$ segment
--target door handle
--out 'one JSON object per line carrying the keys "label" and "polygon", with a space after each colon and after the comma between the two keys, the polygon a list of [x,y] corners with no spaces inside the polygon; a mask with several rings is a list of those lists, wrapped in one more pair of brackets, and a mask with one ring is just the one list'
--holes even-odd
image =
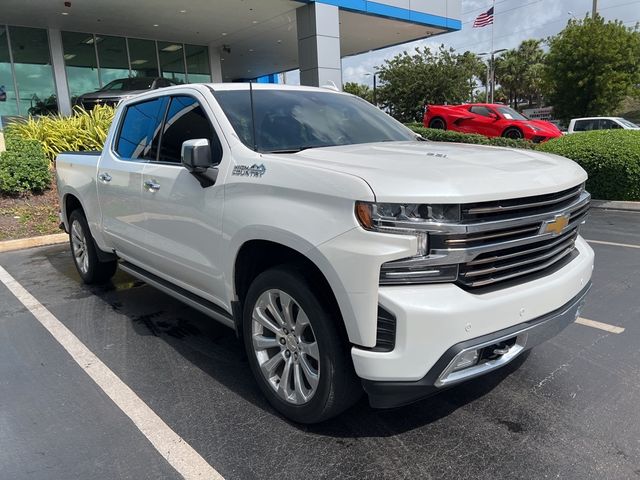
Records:
{"label": "door handle", "polygon": [[160,184],[159,184],[154,180],[146,180],[144,183],[144,188],[148,190],[150,192],[154,193],[160,189]]}
{"label": "door handle", "polygon": [[110,182],[112,179],[111,175],[109,173],[103,172],[98,175],[98,178],[101,182],[106,183]]}

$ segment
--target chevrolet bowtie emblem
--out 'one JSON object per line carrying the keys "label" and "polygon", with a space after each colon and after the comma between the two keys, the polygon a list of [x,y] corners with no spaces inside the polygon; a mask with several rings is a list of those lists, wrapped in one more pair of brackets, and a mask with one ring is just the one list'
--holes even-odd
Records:
{"label": "chevrolet bowtie emblem", "polygon": [[540,230],[540,234],[550,233],[554,236],[560,235],[569,223],[569,214],[560,214],[562,215],[557,215],[554,219],[543,222]]}

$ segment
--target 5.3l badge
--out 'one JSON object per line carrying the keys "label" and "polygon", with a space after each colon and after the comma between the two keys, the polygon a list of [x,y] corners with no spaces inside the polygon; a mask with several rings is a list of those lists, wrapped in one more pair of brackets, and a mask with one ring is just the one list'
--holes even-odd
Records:
{"label": "5.3l badge", "polygon": [[237,165],[233,167],[232,175],[237,176],[241,176],[254,177],[259,178],[263,176],[266,171],[266,167],[262,164],[260,165],[254,164],[249,167],[245,165]]}

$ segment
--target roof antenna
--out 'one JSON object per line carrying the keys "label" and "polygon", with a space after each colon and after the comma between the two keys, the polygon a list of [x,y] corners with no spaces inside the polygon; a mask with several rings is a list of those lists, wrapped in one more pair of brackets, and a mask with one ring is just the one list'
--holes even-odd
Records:
{"label": "roof antenna", "polygon": [[250,103],[251,111],[252,129],[254,149],[255,152],[258,152],[257,139],[256,134],[255,115],[253,95],[253,86],[252,88],[253,82],[251,81],[249,82],[250,88],[249,87],[250,93]]}

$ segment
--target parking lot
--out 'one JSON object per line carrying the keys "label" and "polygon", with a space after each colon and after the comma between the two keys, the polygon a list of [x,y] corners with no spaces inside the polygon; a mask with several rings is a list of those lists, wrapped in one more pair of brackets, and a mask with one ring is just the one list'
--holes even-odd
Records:
{"label": "parking lot", "polygon": [[288,422],[274,412],[260,394],[252,378],[244,353],[233,332],[120,271],[107,287],[81,286],[66,244],[0,254],[0,265],[58,320],[169,428],[140,427],[105,392],[87,372],[91,365],[80,365],[6,286],[0,283],[0,477],[4,479],[137,479],[180,478],[161,446],[171,442],[162,436],[171,431],[214,471],[226,479],[389,478],[640,478],[640,213],[593,210],[583,233],[597,253],[593,287],[581,316],[607,325],[572,324],[564,332],[509,367],[405,408],[387,411],[372,410],[364,399],[342,416],[318,426],[300,426]]}

